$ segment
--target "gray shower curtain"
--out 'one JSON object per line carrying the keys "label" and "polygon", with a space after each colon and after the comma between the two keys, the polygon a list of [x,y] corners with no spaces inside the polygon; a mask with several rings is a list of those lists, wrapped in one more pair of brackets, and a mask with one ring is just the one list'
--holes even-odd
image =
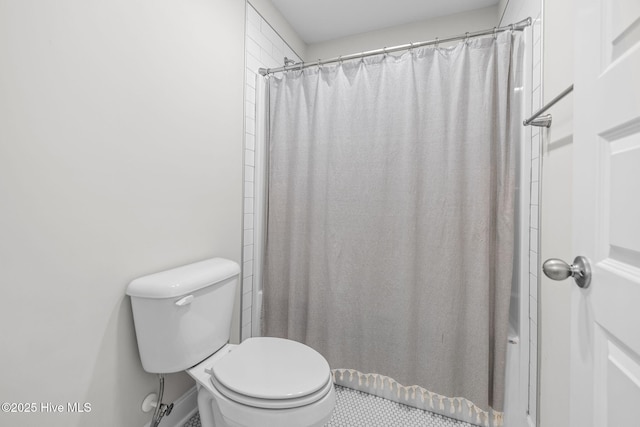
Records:
{"label": "gray shower curtain", "polygon": [[269,78],[269,157],[267,235],[264,286],[264,335],[284,337],[304,342],[321,352],[333,367],[383,374],[406,386],[415,384],[443,396],[464,397],[485,411],[503,409],[505,360],[514,245],[515,144],[519,142],[520,33],[505,32],[491,37],[469,40],[450,48],[416,48],[400,56],[386,55],[284,73]]}

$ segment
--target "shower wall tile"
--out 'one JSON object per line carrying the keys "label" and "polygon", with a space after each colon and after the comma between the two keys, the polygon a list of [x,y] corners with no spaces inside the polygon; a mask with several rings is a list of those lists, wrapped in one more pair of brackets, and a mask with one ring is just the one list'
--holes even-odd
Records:
{"label": "shower wall tile", "polygon": [[[538,132],[533,137],[532,135],[531,144],[531,152],[532,160],[538,158],[539,158],[540,154],[541,144],[541,136]],[[537,173],[539,174],[539,168]]]}
{"label": "shower wall tile", "polygon": [[[538,268],[540,264],[539,253],[539,194],[540,189],[539,180],[540,176],[542,137],[541,129],[537,127],[532,127],[531,132],[530,197],[529,232],[530,251],[529,256],[529,395],[528,412],[531,423],[537,425],[538,350]],[[543,82],[542,77],[542,51],[543,45],[542,32],[542,3],[538,1],[538,11],[535,15],[531,31],[533,39],[530,81],[531,93],[531,102],[529,110],[532,113],[540,109],[542,105]]]}
{"label": "shower wall tile", "polygon": [[259,68],[271,68],[283,66],[285,56],[296,61],[301,60],[287,44],[260,15],[251,5],[247,4],[245,48],[245,114],[244,199],[243,266],[241,336],[242,340],[252,336],[253,296],[257,293],[254,289],[254,264],[256,247],[255,224],[256,217],[255,194],[256,167],[255,162],[256,136],[256,79]]}
{"label": "shower wall tile", "polygon": [[537,271],[538,255],[536,252],[530,251],[529,256],[529,266],[530,274],[537,276]]}
{"label": "shower wall tile", "polygon": [[254,151],[255,149],[255,135],[247,133],[245,136],[245,145],[246,149]]}
{"label": "shower wall tile", "polygon": [[[245,152],[245,163],[246,165],[255,166],[255,151],[250,149],[246,149]],[[253,191],[250,193],[253,194]],[[245,133],[245,137],[246,139],[246,135]]]}
{"label": "shower wall tile", "polygon": [[[529,295],[529,308],[531,323],[537,325],[537,300],[533,295]],[[536,340],[531,340],[534,341],[538,341]]]}
{"label": "shower wall tile", "polygon": [[529,279],[529,295],[535,298],[537,298],[538,292],[537,293],[538,288],[537,277],[534,275],[530,274]]}
{"label": "shower wall tile", "polygon": [[244,232],[243,237],[244,245],[253,245],[254,241],[254,230],[252,229],[245,229]]}
{"label": "shower wall tile", "polygon": [[[531,197],[530,204],[533,205],[537,206],[538,204],[539,190],[539,185],[538,181],[532,181],[531,184]],[[536,225],[535,229],[536,227],[537,229],[537,223]]]}
{"label": "shower wall tile", "polygon": [[254,167],[252,166],[247,165],[246,167],[245,165],[245,181],[250,182],[254,182]]}
{"label": "shower wall tile", "polygon": [[245,245],[243,249],[243,254],[244,260],[253,260],[253,245]]}
{"label": "shower wall tile", "polygon": [[252,229],[253,227],[254,214],[249,214],[245,213],[244,216],[244,228],[247,229]]}
{"label": "shower wall tile", "polygon": [[[254,213],[254,198],[250,197],[245,197],[244,208],[245,213]],[[246,234],[245,236],[245,241],[246,239]],[[251,244],[252,242],[248,243]],[[247,244],[247,242],[244,243]]]}
{"label": "shower wall tile", "polygon": [[537,157],[532,159],[532,175],[531,180],[534,181],[539,181],[539,167],[540,169],[539,161],[539,157],[538,159]]}
{"label": "shower wall tile", "polygon": [[537,253],[539,251],[538,248],[538,240],[536,239],[530,239],[530,250]]}

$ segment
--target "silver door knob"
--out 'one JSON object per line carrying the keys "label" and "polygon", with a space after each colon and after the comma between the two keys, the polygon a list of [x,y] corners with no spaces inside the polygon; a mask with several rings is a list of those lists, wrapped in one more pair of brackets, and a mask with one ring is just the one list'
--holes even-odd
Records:
{"label": "silver door knob", "polygon": [[591,267],[587,258],[583,256],[577,256],[574,260],[572,266],[563,261],[563,260],[552,258],[545,261],[542,268],[545,275],[551,279],[560,281],[572,276],[577,284],[580,288],[586,288],[590,285],[591,277]]}

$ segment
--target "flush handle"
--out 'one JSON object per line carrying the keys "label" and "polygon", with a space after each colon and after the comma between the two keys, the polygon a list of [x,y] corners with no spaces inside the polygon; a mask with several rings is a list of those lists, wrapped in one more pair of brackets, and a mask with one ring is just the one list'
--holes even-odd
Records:
{"label": "flush handle", "polygon": [[194,296],[192,295],[188,295],[175,302],[175,305],[179,306],[183,306],[191,304],[191,303],[194,298]]}
{"label": "flush handle", "polygon": [[563,260],[552,258],[545,261],[542,268],[545,275],[551,279],[560,281],[572,276],[577,284],[580,288],[586,288],[590,285],[591,277],[591,267],[588,259],[583,256],[579,256],[574,259],[572,266],[563,261]]}

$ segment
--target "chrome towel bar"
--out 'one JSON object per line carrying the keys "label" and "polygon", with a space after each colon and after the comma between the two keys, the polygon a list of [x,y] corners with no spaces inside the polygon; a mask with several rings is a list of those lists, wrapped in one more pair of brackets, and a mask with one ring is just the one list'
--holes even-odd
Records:
{"label": "chrome towel bar", "polygon": [[531,126],[546,127],[550,127],[552,122],[552,118],[550,114],[542,116],[540,115],[543,113],[571,92],[572,92],[574,87],[573,84],[570,86],[535,113],[528,119],[523,122],[523,126],[533,125]]}

